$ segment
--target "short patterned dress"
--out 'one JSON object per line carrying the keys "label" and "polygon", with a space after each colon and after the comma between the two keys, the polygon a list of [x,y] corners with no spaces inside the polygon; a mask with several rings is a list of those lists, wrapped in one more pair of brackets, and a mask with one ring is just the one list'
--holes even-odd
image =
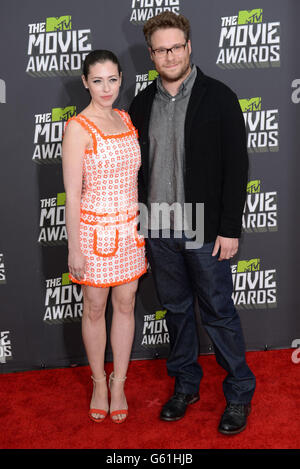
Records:
{"label": "short patterned dress", "polygon": [[140,150],[136,131],[128,114],[124,111],[113,109],[120,115],[128,130],[122,133],[110,135],[103,134],[97,126],[81,113],[68,121],[74,120],[86,130],[92,139],[93,145],[91,149],[87,149],[83,157],[83,181],[80,214],[80,244],[81,250],[86,257],[86,271],[83,279],[77,280],[70,273],[70,278],[73,282],[97,287],[106,287],[115,286],[135,280],[147,271],[147,261],[145,255],[145,240],[137,231],[138,204],[137,185],[137,176],[141,161]]}

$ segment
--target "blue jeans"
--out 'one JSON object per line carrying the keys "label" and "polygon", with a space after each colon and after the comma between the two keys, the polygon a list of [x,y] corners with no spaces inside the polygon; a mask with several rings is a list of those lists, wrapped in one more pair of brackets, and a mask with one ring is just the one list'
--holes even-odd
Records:
{"label": "blue jeans", "polygon": [[231,298],[233,289],[230,265],[228,260],[218,261],[218,255],[212,257],[213,243],[207,243],[197,249],[186,249],[185,243],[187,239],[183,234],[183,238],[146,238],[147,255],[152,269],[157,292],[161,305],[168,311],[165,316],[170,338],[170,350],[167,362],[168,375],[175,377],[175,392],[190,394],[198,392],[203,372],[198,360],[199,343],[194,308],[194,299],[196,294],[198,301],[202,323],[213,344],[217,362],[226,370],[227,375],[223,383],[223,390],[227,402],[231,402],[245,404],[250,403],[255,389],[255,377],[247,365],[245,357],[245,345],[240,320]]}

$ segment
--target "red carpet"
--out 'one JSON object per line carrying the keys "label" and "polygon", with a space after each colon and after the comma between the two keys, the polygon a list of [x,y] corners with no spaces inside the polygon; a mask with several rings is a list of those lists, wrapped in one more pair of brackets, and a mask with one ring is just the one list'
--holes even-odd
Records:
{"label": "red carpet", "polygon": [[[120,425],[113,424],[108,417],[102,424],[92,423],[88,417],[88,407],[92,386],[89,367],[34,371],[22,373],[4,374],[0,375],[0,449],[144,449],[300,449],[300,365],[291,362],[291,350],[263,352],[248,352],[247,360],[257,379],[257,387],[253,401],[253,406],[246,430],[240,434],[232,437],[224,436],[218,433],[217,428],[225,404],[222,389],[223,371],[216,363],[214,355],[200,356],[199,360],[204,370],[204,376],[201,386],[201,400],[189,408],[184,419],[177,422],[163,422],[158,419],[161,406],[171,394],[173,389],[173,381],[166,375],[165,360],[141,361],[134,361],[130,363],[126,388],[126,393],[129,406],[129,416],[126,422]],[[108,363],[105,368],[108,374],[111,370],[112,364]]]}

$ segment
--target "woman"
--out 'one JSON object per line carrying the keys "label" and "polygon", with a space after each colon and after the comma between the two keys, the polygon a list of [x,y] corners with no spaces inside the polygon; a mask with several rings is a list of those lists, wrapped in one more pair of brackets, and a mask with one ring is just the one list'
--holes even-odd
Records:
{"label": "woman", "polygon": [[[138,278],[146,272],[146,263],[143,238],[137,234],[137,175],[140,164],[140,151],[136,132],[127,113],[111,107],[118,96],[122,78],[119,62],[113,52],[102,50],[95,50],[87,56],[84,63],[82,80],[91,97],[90,104],[77,116],[70,119],[67,125],[63,141],[63,172],[66,195],[66,220],[69,253],[68,261],[71,280],[82,285],[83,301],[82,335],[92,373],[93,389],[89,413],[92,420],[102,422],[109,411],[114,423],[123,423],[129,413],[124,390],[124,386],[134,335],[134,307]],[[110,408],[108,402],[108,394],[104,364],[106,341],[106,330],[105,313],[109,288],[112,287],[112,298],[113,314],[111,329],[111,344],[113,355],[114,370],[109,379],[109,387],[111,394]]]}

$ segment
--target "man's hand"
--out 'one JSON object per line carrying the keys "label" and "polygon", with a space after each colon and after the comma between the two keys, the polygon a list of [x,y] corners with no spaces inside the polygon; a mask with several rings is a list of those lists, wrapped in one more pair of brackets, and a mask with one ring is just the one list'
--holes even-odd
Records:
{"label": "man's hand", "polygon": [[238,238],[228,238],[220,236],[217,236],[212,254],[212,256],[218,255],[217,254],[220,248],[220,255],[218,260],[221,261],[225,259],[231,259],[236,254],[238,250],[239,240]]}

